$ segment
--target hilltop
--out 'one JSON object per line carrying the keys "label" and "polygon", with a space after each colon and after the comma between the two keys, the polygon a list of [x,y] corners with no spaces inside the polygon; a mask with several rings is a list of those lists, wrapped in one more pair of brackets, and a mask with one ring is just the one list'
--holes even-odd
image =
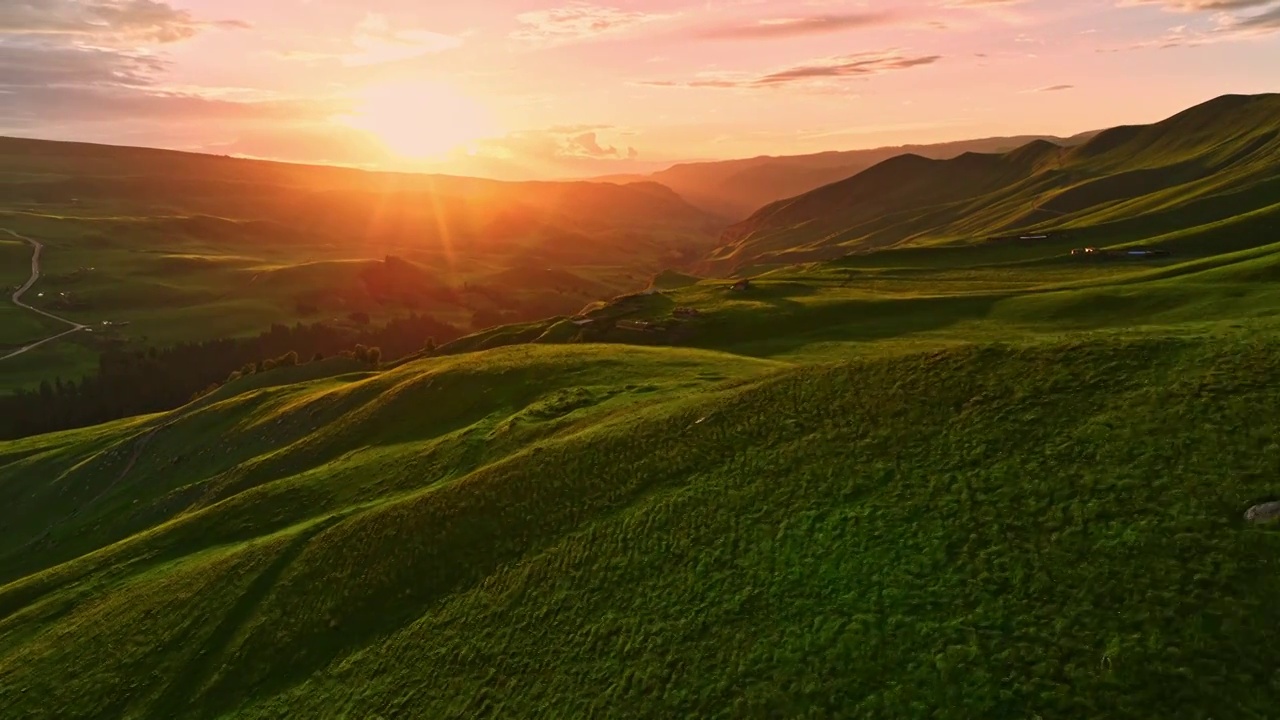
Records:
{"label": "hilltop", "polygon": [[669,187],[694,204],[736,221],[745,218],[763,206],[786,198],[793,197],[854,175],[882,161],[904,154],[914,154],[937,159],[951,158],[967,152],[1002,152],[1015,149],[1035,140],[1049,141],[1066,148],[1083,143],[1096,133],[1089,132],[1066,138],[1047,136],[1026,136],[987,138],[925,145],[906,145],[847,151],[830,151],[806,155],[784,156],[763,156],[746,159],[682,163],[665,170],[645,175],[606,176],[593,179],[602,182],[631,183],[645,181],[657,182]]}
{"label": "hilltop", "polygon": [[894,157],[848,179],[764,207],[748,219],[728,229],[702,271],[729,272],[760,264],[775,265],[834,258],[848,253],[895,246],[979,242],[994,236],[1074,232],[1087,227],[1121,238],[1134,225],[1172,230],[1263,209],[1274,203],[1280,182],[1280,95],[1220,97],[1153,125],[1112,128],[1071,149],[1040,140],[1003,154],[967,153],[945,161],[910,154]]}
{"label": "hilltop", "polygon": [[374,245],[402,240],[408,232],[429,248],[449,242],[496,240],[494,233],[511,231],[518,223],[545,233],[658,228],[707,231],[720,220],[692,207],[669,189],[657,183],[511,182],[452,176],[374,172],[334,167],[300,165],[159,150],[5,138],[0,138],[0,156],[5,162],[5,183],[0,188],[0,203],[10,208],[70,209],[91,207],[127,209],[136,215],[174,216],[281,223],[295,230],[336,239],[347,235]]}

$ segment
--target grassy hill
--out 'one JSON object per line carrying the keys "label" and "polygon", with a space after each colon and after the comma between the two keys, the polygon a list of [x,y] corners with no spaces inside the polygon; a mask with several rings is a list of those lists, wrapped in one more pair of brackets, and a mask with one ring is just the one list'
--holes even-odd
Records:
{"label": "grassy hill", "polygon": [[801,194],[847,178],[888,159],[904,154],[914,154],[937,159],[953,158],[967,152],[997,153],[1013,150],[1035,140],[1050,141],[1061,146],[1073,146],[1084,142],[1095,133],[1084,133],[1070,138],[1035,136],[988,138],[927,145],[910,145],[847,151],[833,151],[797,156],[765,156],[747,159],[685,163],[652,174],[601,177],[597,180],[624,183],[649,181],[663,184],[700,207],[735,220],[745,218],[765,205]]}
{"label": "grassy hill", "polygon": [[[1277,347],[1241,336],[1205,342],[1154,340],[964,350],[788,371],[706,356],[593,348],[502,351],[468,367],[416,364],[373,378],[341,378],[257,394],[185,413],[172,424],[146,421],[6,449],[8,583],[0,592],[0,701],[13,717],[372,715],[564,716],[625,707],[638,716],[864,713],[887,717],[1006,715],[1150,717],[1265,714],[1278,656],[1273,636],[1277,535],[1241,526],[1241,509],[1270,491],[1277,428],[1251,411],[1258,401],[1275,401]],[[20,481],[41,468],[59,468],[41,488]],[[342,407],[362,421],[327,428]],[[519,380],[552,384],[521,396]],[[167,465],[185,454],[181,483]],[[556,386],[568,370],[582,385]],[[222,429],[218,445],[193,445]]]}
{"label": "grassy hill", "polygon": [[[498,326],[381,367],[337,357],[240,377],[177,410],[0,444],[0,718],[530,717],[1235,718],[1270,717],[1280,685],[1280,526],[1245,522],[1248,507],[1279,498],[1280,372],[1280,248],[1266,179],[1272,156],[1241,151],[1258,141],[1254,100],[1230,100],[1234,125],[1192,111],[1160,127],[1113,131],[1071,152],[1034,144],[1015,153],[936,162],[906,157],[876,171],[910,179],[896,185],[851,179],[886,207],[939,187],[939,208],[1046,182],[1064,167],[1103,167],[1121,145],[1132,154],[1114,173],[1158,166],[1167,186],[1097,206],[1085,188],[1110,176],[1086,174],[1043,199],[1082,206],[1071,232],[1034,241],[916,242],[759,272],[743,290],[722,279],[661,272],[647,289],[557,316]],[[1070,256],[1083,243],[1166,247],[1172,254],[1143,260]],[[382,273],[417,279],[426,266],[382,262]],[[369,267],[327,261],[323,273],[367,272]],[[292,269],[259,281],[290,286]],[[569,280],[544,269],[546,284]]]}
{"label": "grassy hill", "polygon": [[[332,361],[243,378],[178,411],[0,445],[0,706],[6,717],[564,717],[627,711],[632,717],[802,717],[1264,717],[1276,691],[1280,533],[1241,521],[1249,505],[1277,497],[1280,425],[1260,409],[1280,401],[1279,244],[1151,263],[1074,263],[997,245],[890,251],[773,271],[738,293],[711,279],[601,305],[575,336],[546,337],[563,320],[493,331],[376,372]],[[1208,226],[1194,240],[1207,245],[1231,232]],[[663,327],[677,306],[699,313]],[[620,327],[625,318],[654,323],[647,331]]]}
{"label": "grassy hill", "polygon": [[703,271],[725,272],[759,266],[828,259],[868,249],[909,245],[976,242],[994,236],[1049,233],[1109,245],[1125,237],[1117,231],[1124,227],[1173,229],[1225,219],[1275,205],[1280,184],[1280,124],[1280,95],[1223,96],[1153,125],[1112,128],[1071,149],[1040,140],[1002,155],[969,153],[944,161],[913,155],[897,156],[846,180],[768,206],[727,231]]}
{"label": "grassy hill", "polygon": [[[256,334],[276,323],[323,322],[347,326],[358,312],[378,323],[414,311],[467,331],[504,322],[526,321],[574,311],[589,302],[643,287],[648,277],[667,268],[686,265],[709,250],[726,221],[697,209],[657,183],[508,183],[467,178],[376,173],[143,149],[0,138],[0,226],[44,242],[44,277],[28,298],[34,305],[100,329],[110,322],[109,337],[80,333],[9,362],[0,390],[33,385],[58,375],[72,379],[97,366],[97,353],[122,341],[136,348]],[[46,336],[44,321],[28,313],[2,310],[14,319],[0,328],[0,354]],[[25,280],[31,254],[26,246],[6,239],[0,246],[0,273],[14,283]]]}

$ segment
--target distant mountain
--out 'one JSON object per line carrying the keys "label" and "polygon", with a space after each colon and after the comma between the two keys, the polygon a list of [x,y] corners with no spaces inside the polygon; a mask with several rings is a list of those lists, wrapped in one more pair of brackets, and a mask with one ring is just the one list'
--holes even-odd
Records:
{"label": "distant mountain", "polygon": [[909,153],[931,158],[946,159],[968,152],[996,153],[1014,149],[1034,140],[1047,140],[1062,146],[1073,146],[1084,142],[1095,134],[1091,132],[1067,138],[1044,136],[996,137],[926,145],[912,145],[848,151],[834,151],[798,156],[764,156],[747,159],[680,164],[650,175],[619,175],[594,178],[598,181],[625,183],[649,180],[660,183],[674,190],[692,203],[709,211],[737,220],[774,201],[795,196],[854,175],[880,162],[896,156]]}
{"label": "distant mountain", "polygon": [[791,263],[836,257],[855,251],[905,244],[974,241],[988,236],[1030,230],[1045,231],[1133,221],[1168,224],[1169,232],[1178,228],[1184,217],[1207,223],[1280,202],[1280,94],[1252,96],[1227,95],[1192,108],[1156,124],[1108,129],[1071,148],[1039,138],[1003,155],[967,152],[945,161],[911,153],[890,158],[850,178],[765,207],[725,232],[721,246],[700,270],[726,273],[756,264]]}
{"label": "distant mountain", "polygon": [[[255,337],[271,328],[323,322],[338,335],[361,333],[418,313],[429,321],[438,340],[497,325],[575,313],[588,303],[645,288],[650,278],[668,268],[688,268],[713,249],[729,220],[697,208],[658,183],[508,182],[460,177],[381,173],[145,149],[0,138],[0,229],[47,241],[45,283],[60,285],[49,307],[87,324],[110,320],[126,330],[97,334],[81,343],[100,353],[126,345],[167,348],[189,341]],[[96,368],[87,353],[58,355],[40,369],[50,377],[80,377]],[[0,356],[46,336],[39,324],[0,332]],[[189,398],[194,389],[179,382],[158,388],[148,403]],[[8,244],[6,261],[16,283],[28,265],[27,249]],[[5,372],[0,377],[0,394],[41,379],[36,373]],[[99,268],[89,278],[75,268]],[[217,367],[222,379],[235,367]]]}
{"label": "distant mountain", "polygon": [[695,207],[659,183],[511,182],[452,176],[370,172],[345,168],[289,164],[151,149],[7,138],[0,138],[0,207],[77,204],[123,208],[131,216],[185,215],[272,222],[299,234],[328,237],[339,243],[358,241],[371,247],[412,241],[426,251],[436,247],[451,253],[530,256],[531,260],[611,261],[653,254],[658,258],[648,269],[656,272],[683,255],[699,255],[711,247],[728,220]]}

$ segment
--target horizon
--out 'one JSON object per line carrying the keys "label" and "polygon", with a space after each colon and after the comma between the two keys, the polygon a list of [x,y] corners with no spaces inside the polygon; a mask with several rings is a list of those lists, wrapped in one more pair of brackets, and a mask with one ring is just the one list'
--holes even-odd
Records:
{"label": "horizon", "polygon": [[153,145],[134,144],[126,145],[107,142],[52,138],[38,135],[0,135],[0,140],[13,140],[40,143],[79,145],[151,152],[173,153],[305,167],[332,168],[379,174],[395,174],[433,176],[488,180],[513,183],[538,182],[607,182],[611,178],[644,177],[681,166],[739,162],[759,160],[811,157],[882,150],[922,148],[955,144],[962,145],[968,141],[1034,138],[1047,137],[1064,140],[1097,133],[1110,128],[1095,128],[1068,135],[1049,136],[1032,132],[988,137],[963,137],[927,143],[906,142],[899,144],[821,150],[793,155],[764,153],[752,156],[711,158],[692,158],[657,164],[654,168],[640,172],[624,172],[601,175],[542,177],[522,179],[460,174],[430,169],[406,169],[347,163],[286,159],[239,154],[227,154],[198,149],[194,150]]}
{"label": "horizon", "polygon": [[680,0],[487,0],[467,6],[416,8],[406,1],[254,4],[246,1],[178,0],[141,5],[114,0],[48,0],[0,10],[0,136],[187,151],[271,161],[510,180],[575,180],[656,172],[678,164],[944,143],[981,138],[1076,135],[1119,125],[1149,124],[1224,94],[1258,94],[1275,90],[1265,69],[1280,48],[1280,1],[1250,0],[1227,9],[1199,0],[1106,0],[1062,8],[1041,0],[941,0],[904,3],[806,2],[753,3]]}

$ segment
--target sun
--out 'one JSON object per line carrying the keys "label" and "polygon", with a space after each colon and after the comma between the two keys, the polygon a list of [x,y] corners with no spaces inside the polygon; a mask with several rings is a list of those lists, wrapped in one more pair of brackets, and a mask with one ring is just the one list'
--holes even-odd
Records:
{"label": "sun", "polygon": [[340,119],[349,126],[372,134],[386,146],[387,150],[404,159],[413,160],[438,159],[479,140],[499,134],[493,120],[481,104],[446,84],[415,81],[369,86],[357,94],[354,112]]}

